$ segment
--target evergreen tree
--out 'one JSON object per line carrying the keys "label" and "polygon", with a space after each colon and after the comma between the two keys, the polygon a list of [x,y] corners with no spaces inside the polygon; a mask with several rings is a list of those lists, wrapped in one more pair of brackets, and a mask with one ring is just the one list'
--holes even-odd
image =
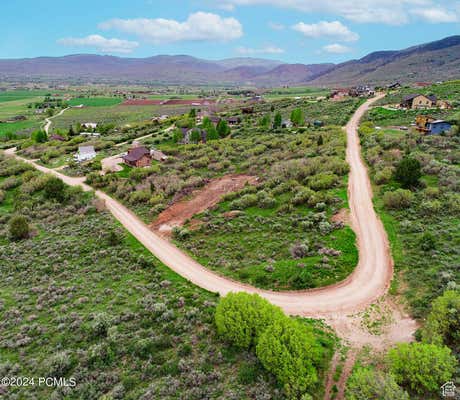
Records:
{"label": "evergreen tree", "polygon": [[410,188],[418,185],[420,179],[422,175],[420,162],[414,158],[410,156],[406,156],[397,164],[394,174],[394,179],[400,183],[402,187],[406,188]]}
{"label": "evergreen tree", "polygon": [[227,122],[228,121],[222,120],[219,121],[217,125],[217,131],[219,135],[219,137],[223,138],[225,137],[230,133],[230,129]]}
{"label": "evergreen tree", "polygon": [[282,116],[280,112],[277,112],[274,117],[273,128],[276,129],[280,128],[282,124]]}

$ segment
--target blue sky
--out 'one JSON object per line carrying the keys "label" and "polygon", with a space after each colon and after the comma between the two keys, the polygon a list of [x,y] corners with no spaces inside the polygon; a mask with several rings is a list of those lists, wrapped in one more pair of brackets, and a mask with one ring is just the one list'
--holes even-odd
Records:
{"label": "blue sky", "polygon": [[146,57],[158,54],[187,54],[202,58],[215,59],[244,56],[278,59],[293,63],[338,62],[352,58],[359,58],[374,50],[398,49],[460,33],[460,0],[234,0],[193,0],[189,1],[167,0],[80,0],[76,1],[38,0],[16,0],[2,3],[2,39],[0,43],[0,58],[17,58],[43,56],[56,56],[78,53],[111,54],[126,57]]}

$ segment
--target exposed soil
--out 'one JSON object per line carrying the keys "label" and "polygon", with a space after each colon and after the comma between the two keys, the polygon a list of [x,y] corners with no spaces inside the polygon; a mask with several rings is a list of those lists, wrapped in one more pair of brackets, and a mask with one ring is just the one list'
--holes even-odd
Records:
{"label": "exposed soil", "polygon": [[345,225],[350,225],[350,219],[349,210],[345,208],[342,208],[341,210],[331,217],[331,221],[334,222],[340,222],[344,224]]}
{"label": "exposed soil", "polygon": [[253,184],[257,183],[257,177],[245,175],[227,175],[221,178],[212,180],[204,187],[193,192],[189,199],[179,201],[172,205],[162,212],[154,222],[150,226],[155,230],[165,235],[170,235],[174,227],[182,226],[186,220],[191,218],[195,215],[215,206],[222,198],[222,196],[228,193],[242,189],[246,183]]}

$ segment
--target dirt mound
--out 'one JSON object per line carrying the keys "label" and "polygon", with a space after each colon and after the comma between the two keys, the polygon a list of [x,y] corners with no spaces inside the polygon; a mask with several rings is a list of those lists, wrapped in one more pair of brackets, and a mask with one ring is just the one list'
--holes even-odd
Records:
{"label": "dirt mound", "polygon": [[252,184],[256,184],[258,178],[253,176],[243,175],[228,175],[221,178],[212,180],[204,187],[193,192],[190,199],[180,201],[167,208],[158,217],[150,226],[152,228],[166,235],[170,234],[173,228],[178,226],[182,226],[186,220],[216,205],[222,198],[222,196],[228,193],[242,189],[246,183]]}

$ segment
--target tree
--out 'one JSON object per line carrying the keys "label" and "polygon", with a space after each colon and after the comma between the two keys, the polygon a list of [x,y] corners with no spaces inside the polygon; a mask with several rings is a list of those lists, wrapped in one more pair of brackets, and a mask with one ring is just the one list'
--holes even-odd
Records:
{"label": "tree", "polygon": [[318,139],[317,140],[317,144],[318,146],[322,146],[324,142],[323,143],[323,139],[322,135],[319,135]]}
{"label": "tree", "polygon": [[216,309],[215,318],[218,333],[225,339],[229,341],[238,347],[246,349],[257,344],[259,338],[263,331],[277,319],[286,318],[280,308],[274,306],[264,299],[255,294],[251,295],[246,293],[230,293],[221,299]]}
{"label": "tree", "polygon": [[42,130],[38,130],[33,133],[32,134],[32,139],[37,143],[42,143],[46,142],[48,138],[46,132]]}
{"label": "tree", "polygon": [[266,129],[269,128],[271,120],[271,116],[269,114],[265,114],[259,121],[259,126]]}
{"label": "tree", "polygon": [[181,129],[177,128],[176,128],[173,133],[173,141],[174,143],[178,143],[182,141],[183,139],[183,134]]}
{"label": "tree", "polygon": [[64,200],[65,194],[65,186],[62,180],[56,177],[52,177],[48,178],[44,186],[44,192],[45,198],[50,199],[54,199],[58,201],[60,201]]}
{"label": "tree", "polygon": [[24,216],[20,215],[16,215],[11,218],[9,222],[9,229],[10,237],[14,240],[19,240],[27,238],[29,235],[29,225],[26,218]]}
{"label": "tree", "polygon": [[409,400],[409,396],[397,383],[392,375],[376,370],[368,368],[358,367],[353,372],[347,382],[345,399],[350,400]]}
{"label": "tree", "polygon": [[196,118],[196,109],[194,108],[192,108],[189,113],[189,118]]}
{"label": "tree", "polygon": [[218,123],[216,128],[218,133],[219,137],[223,138],[227,136],[230,132],[230,129],[227,122],[223,119],[221,119]]}
{"label": "tree", "polygon": [[274,117],[273,128],[276,129],[280,128],[282,124],[282,116],[280,112],[277,112]]}
{"label": "tree", "polygon": [[320,365],[323,358],[323,349],[318,343],[311,328],[297,321],[286,317],[275,320],[265,331],[261,336],[256,348],[256,353],[263,366],[270,372],[274,374],[279,382],[283,385],[287,393],[290,397],[297,398],[306,392],[314,389],[319,380],[317,368]]}
{"label": "tree", "polygon": [[455,370],[457,362],[455,357],[451,354],[451,350],[447,347],[443,347],[432,344],[416,343],[401,343],[387,353],[387,359],[390,371],[394,376],[398,383],[418,393],[431,392],[437,392],[442,384],[450,380]]}
{"label": "tree", "polygon": [[75,135],[75,132],[72,125],[70,125],[68,132],[68,136],[71,137]]}
{"label": "tree", "polygon": [[460,347],[460,292],[458,291],[449,290],[444,292],[444,294],[433,301],[432,308],[427,318],[426,324],[422,330],[422,341],[439,345],[445,344],[451,347],[457,352]]}
{"label": "tree", "polygon": [[190,137],[190,141],[193,143],[198,143],[201,139],[201,133],[199,129],[193,129],[191,134]]}
{"label": "tree", "polygon": [[394,179],[400,183],[404,188],[410,188],[418,185],[420,179],[422,175],[421,170],[421,166],[419,161],[409,156],[405,156],[397,165],[394,174]]}
{"label": "tree", "polygon": [[290,119],[294,126],[300,126],[304,124],[305,123],[305,119],[303,111],[299,108],[295,108],[291,113]]}
{"label": "tree", "polygon": [[206,127],[207,135],[207,140],[215,140],[219,139],[219,135],[214,125],[212,123],[207,129]]}

